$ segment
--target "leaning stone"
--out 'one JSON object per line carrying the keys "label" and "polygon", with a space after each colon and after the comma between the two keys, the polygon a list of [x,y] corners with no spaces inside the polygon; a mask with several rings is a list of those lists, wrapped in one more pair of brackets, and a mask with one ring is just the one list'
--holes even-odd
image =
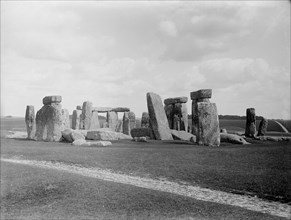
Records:
{"label": "leaning stone", "polygon": [[27,131],[27,138],[30,139],[34,139],[35,135],[35,126],[36,128],[35,121],[35,117],[34,106],[30,105],[29,104],[26,108],[25,120]]}
{"label": "leaning stone", "polygon": [[126,135],[122,133],[120,133],[113,131],[106,130],[102,129],[97,129],[99,130],[89,131],[87,133],[87,137],[85,137],[89,140],[113,140],[128,139],[132,139],[132,137],[128,135]]}
{"label": "leaning stone", "polygon": [[117,112],[111,111],[109,112],[107,112],[107,121],[109,128],[113,131],[115,131],[117,127],[118,121],[118,116]]}
{"label": "leaning stone", "polygon": [[78,146],[82,145],[86,143],[86,140],[82,139],[79,139],[75,140],[73,143],[72,141],[72,145]]}
{"label": "leaning stone", "polygon": [[196,142],[196,136],[192,134],[185,131],[183,131],[171,130],[171,133],[175,141],[176,140],[180,140],[189,141],[191,140],[191,142]]}
{"label": "leaning stone", "polygon": [[62,97],[60,96],[47,96],[43,98],[43,104],[45,105],[49,105],[53,103],[61,103],[62,101]]}
{"label": "leaning stone", "polygon": [[264,118],[263,118],[260,123],[259,125],[258,132],[258,136],[264,136],[266,134],[268,125],[268,120]]}
{"label": "leaning stone", "polygon": [[236,144],[251,144],[248,142],[243,138],[239,136],[234,134],[220,133],[220,141],[223,142],[231,143]]}
{"label": "leaning stone", "polygon": [[62,109],[62,115],[63,125],[63,129],[65,129],[70,128],[70,124],[69,111],[66,109]]}
{"label": "leaning stone", "polygon": [[198,121],[197,129],[198,128],[196,135],[197,141],[198,145],[216,146],[220,146],[220,134],[218,117],[216,105],[215,103],[211,103],[199,102],[201,103],[197,103]]}
{"label": "leaning stone", "polygon": [[137,128],[131,129],[131,136],[134,137],[148,137],[152,139],[154,139],[154,137],[153,132],[151,128],[147,128],[143,127],[145,128]]}
{"label": "leaning stone", "polygon": [[196,91],[190,93],[191,100],[204,99],[206,98],[207,99],[211,98],[212,94],[212,89],[204,89]]}
{"label": "leaning stone", "polygon": [[185,103],[189,100],[188,99],[187,97],[176,97],[174,98],[169,98],[164,100],[164,104],[167,105],[169,105],[179,103]]}
{"label": "leaning stone", "polygon": [[62,133],[61,132],[63,129],[63,121],[62,108],[61,104],[55,103],[50,104],[52,105],[45,105],[37,112],[36,117],[36,139],[40,141],[61,141],[62,137]]}
{"label": "leaning stone", "polygon": [[132,140],[136,142],[147,142],[147,141],[146,137],[134,137]]}
{"label": "leaning stone", "polygon": [[254,137],[256,132],[256,120],[255,109],[253,108],[248,108],[246,111],[246,121],[245,136],[250,137]]}
{"label": "leaning stone", "polygon": [[127,135],[130,135],[130,129],[131,131],[130,124],[129,113],[127,112],[125,112],[123,118],[123,133]]}
{"label": "leaning stone", "polygon": [[100,127],[99,119],[98,116],[98,112],[92,112],[90,127],[90,131],[91,130],[99,129]]}
{"label": "leaning stone", "polygon": [[154,135],[156,140],[173,140],[168,123],[168,122],[163,106],[162,101],[160,96],[154,93],[147,93],[147,103],[150,120],[151,127],[153,130]]}
{"label": "leaning stone", "polygon": [[92,115],[92,103],[88,101],[86,101],[83,103],[82,112],[82,129],[88,130],[89,128],[90,130]]}
{"label": "leaning stone", "polygon": [[150,124],[149,123],[149,114],[147,112],[143,112],[142,114],[141,125],[142,128],[149,128]]}
{"label": "leaning stone", "polygon": [[72,129],[78,130],[80,127],[81,113],[83,112],[80,110],[73,110],[72,121]]}

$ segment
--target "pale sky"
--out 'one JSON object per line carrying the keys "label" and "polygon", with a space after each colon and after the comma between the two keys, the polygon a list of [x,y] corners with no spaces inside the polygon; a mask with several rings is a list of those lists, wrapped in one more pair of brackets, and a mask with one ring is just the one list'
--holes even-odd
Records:
{"label": "pale sky", "polygon": [[146,92],[154,92],[160,95],[163,100],[171,97],[188,96],[188,110],[191,115],[190,92],[206,88],[212,88],[212,102],[216,103],[219,114],[245,115],[246,108],[255,107],[256,114],[269,118],[290,119],[290,1],[285,1],[216,1],[166,2],[158,1],[152,2],[114,1],[110,2],[82,1],[1,1],[1,115],[24,116],[26,105],[34,105],[37,112],[42,106],[42,97],[49,95],[61,95],[63,99],[62,106],[71,112],[79,105],[88,100],[96,107],[128,107],[135,112],[137,117],[141,117],[142,112],[147,111]]}

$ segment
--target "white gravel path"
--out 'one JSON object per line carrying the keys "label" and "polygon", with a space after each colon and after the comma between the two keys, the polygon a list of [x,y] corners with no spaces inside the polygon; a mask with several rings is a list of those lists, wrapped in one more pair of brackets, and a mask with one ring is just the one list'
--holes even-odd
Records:
{"label": "white gravel path", "polygon": [[240,195],[199,187],[198,186],[184,185],[164,180],[159,180],[123,174],[115,173],[111,171],[97,168],[87,168],[75,165],[68,165],[64,163],[54,163],[47,161],[26,160],[15,157],[10,159],[1,158],[1,161],[6,162],[32,166],[42,168],[57,170],[102,180],[131,185],[138,187],[165,192],[188,197],[198,200],[209,202],[213,202],[226,205],[237,206],[249,210],[264,213],[275,216],[283,217],[291,219],[291,206],[287,204],[283,204],[278,202],[271,202],[255,197]]}

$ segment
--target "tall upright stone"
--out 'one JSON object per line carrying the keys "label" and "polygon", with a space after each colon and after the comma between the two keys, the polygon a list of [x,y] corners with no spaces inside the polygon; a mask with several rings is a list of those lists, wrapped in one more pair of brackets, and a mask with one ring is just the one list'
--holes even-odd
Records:
{"label": "tall upright stone", "polygon": [[188,110],[187,105],[186,103],[182,103],[182,108],[181,112],[182,111],[181,126],[181,130],[184,130],[188,132]]}
{"label": "tall upright stone", "polygon": [[151,127],[154,133],[155,139],[160,140],[173,140],[166,115],[164,109],[161,97],[157,94],[150,92],[148,93],[147,94],[147,103],[150,121]]}
{"label": "tall upright stone", "polygon": [[93,130],[98,129],[100,128],[100,124],[99,120],[98,113],[97,111],[94,111],[90,114],[92,114],[91,118],[91,122],[90,125],[89,130]]}
{"label": "tall upright stone", "polygon": [[80,118],[82,111],[80,110],[73,110],[72,121],[72,129],[78,130],[79,128],[80,130]]}
{"label": "tall upright stone", "polygon": [[149,128],[150,127],[149,120],[149,114],[147,112],[143,112],[142,114],[141,125],[142,128]]}
{"label": "tall upright stone", "polygon": [[92,102],[86,101],[83,103],[82,112],[82,129],[89,130],[91,125],[92,113]]}
{"label": "tall upright stone", "polygon": [[258,136],[264,136],[266,134],[268,125],[268,120],[265,118],[263,118],[260,123],[259,125],[258,132]]}
{"label": "tall upright stone", "polygon": [[175,128],[174,127],[174,105],[170,104],[169,105],[165,105],[164,108],[168,122],[170,130],[171,129]]}
{"label": "tall upright stone", "polygon": [[29,104],[26,108],[25,120],[26,124],[27,131],[28,137],[26,138],[30,139],[34,139],[35,135],[35,126],[36,128],[35,121],[35,115],[34,106],[30,105]]}
{"label": "tall upright stone", "polygon": [[245,136],[250,137],[254,137],[256,133],[256,120],[255,109],[253,108],[247,108],[246,111],[246,121]]}
{"label": "tall upright stone", "polygon": [[70,124],[69,111],[66,109],[62,109],[62,115],[63,119],[62,120],[63,130],[70,128]]}
{"label": "tall upright stone", "polygon": [[108,113],[107,111],[107,120],[108,126],[112,131],[116,131],[116,130],[118,123],[118,116],[117,112],[113,111],[109,111]]}
{"label": "tall upright stone", "polygon": [[128,115],[130,123],[130,129],[136,128],[136,121],[134,112],[130,111],[129,110]]}
{"label": "tall upright stone", "polygon": [[127,135],[128,135],[132,134],[130,133],[131,129],[130,124],[129,112],[124,112],[123,119],[123,133]]}

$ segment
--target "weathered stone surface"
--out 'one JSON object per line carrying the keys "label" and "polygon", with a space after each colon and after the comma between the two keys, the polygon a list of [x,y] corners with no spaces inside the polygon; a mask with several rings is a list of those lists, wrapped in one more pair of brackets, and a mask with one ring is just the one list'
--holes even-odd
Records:
{"label": "weathered stone surface", "polygon": [[82,106],[76,106],[76,110],[82,110]]}
{"label": "weathered stone surface", "polygon": [[258,132],[258,136],[264,136],[266,134],[268,125],[268,120],[264,118],[263,118],[260,123],[259,125]]}
{"label": "weathered stone surface", "polygon": [[256,132],[256,120],[255,109],[253,108],[250,108],[246,109],[246,121],[245,136],[250,137],[254,137]]}
{"label": "weathered stone surface", "polygon": [[92,117],[92,102],[86,101],[83,103],[82,112],[81,127],[82,125],[81,129],[85,129],[86,130],[90,129]]}
{"label": "weathered stone surface", "polygon": [[105,122],[107,121],[103,122],[101,128],[109,128],[109,126],[107,122]]}
{"label": "weathered stone surface", "polygon": [[134,137],[132,140],[136,142],[147,142],[147,138],[145,137]]}
{"label": "weathered stone surface", "polygon": [[112,145],[113,144],[109,141],[94,141],[88,142],[87,140],[87,142],[81,145],[82,146],[97,147],[103,147]]}
{"label": "weathered stone surface", "polygon": [[134,137],[150,137],[148,138],[154,139],[154,135],[152,130],[151,128],[147,128],[143,127],[145,128],[137,128],[131,129],[131,136]]}
{"label": "weathered stone surface", "polygon": [[154,93],[150,92],[151,93],[147,93],[147,103],[150,120],[151,127],[153,130],[154,135],[156,140],[173,140],[170,130],[168,122],[163,106],[162,101],[160,96]]}
{"label": "weathered stone surface", "polygon": [[188,99],[187,97],[176,97],[174,98],[169,98],[164,100],[164,104],[167,105],[169,105],[179,103],[185,103],[189,100]]}
{"label": "weathered stone surface", "polygon": [[62,131],[62,136],[65,141],[68,142],[72,143],[73,142],[76,140],[81,139],[85,139],[85,137],[80,131],[79,129],[78,131],[71,129],[64,129],[66,130]]}
{"label": "weathered stone surface", "polygon": [[78,146],[82,145],[86,143],[86,140],[82,139],[79,139],[75,140],[73,143],[72,141],[72,145]]}
{"label": "weathered stone surface", "polygon": [[180,131],[181,130],[180,126],[181,122],[180,118],[176,113],[173,118],[173,129],[176,130]]}
{"label": "weathered stone surface", "polygon": [[227,130],[224,128],[223,127],[220,131],[220,133],[222,133],[227,134]]}
{"label": "weathered stone surface", "polygon": [[90,126],[90,130],[92,130],[99,129],[100,127],[100,125],[98,116],[98,112],[92,112],[92,114]]}
{"label": "weathered stone surface", "polygon": [[123,133],[127,135],[130,135],[130,129],[131,131],[130,125],[129,112],[125,112],[123,118]]}
{"label": "weathered stone surface", "polygon": [[87,137],[85,137],[89,140],[113,140],[128,139],[132,139],[132,137],[128,135],[126,135],[122,133],[117,132],[104,129],[97,129],[99,130],[89,131],[87,133]]}
{"label": "weathered stone surface", "polygon": [[[21,131],[8,131],[8,134],[4,137],[6,138],[10,138],[15,139],[13,138],[22,139],[26,139],[27,137],[27,132]],[[34,140],[33,138],[32,140]]]}
{"label": "weathered stone surface", "polygon": [[52,105],[45,105],[37,112],[36,117],[36,139],[42,141],[60,141],[62,137],[61,131],[63,130],[63,123],[62,108],[61,104],[55,103],[50,104]]}
{"label": "weathered stone surface", "polygon": [[249,143],[242,137],[234,134],[220,133],[220,141],[222,142],[226,142],[236,144],[251,144]]}
{"label": "weathered stone surface", "polygon": [[53,103],[61,103],[62,101],[62,97],[60,96],[47,96],[43,98],[43,104],[45,105],[49,105]]}
{"label": "weathered stone surface", "polygon": [[130,110],[130,108],[124,107],[116,107],[111,109],[113,110],[111,111],[120,112],[129,112]]}
{"label": "weathered stone surface", "polygon": [[204,99],[206,98],[207,99],[211,98],[212,94],[212,89],[204,89],[196,91],[190,93],[191,100]]}
{"label": "weathered stone surface", "polygon": [[124,107],[114,107],[116,108],[108,107],[94,107],[93,106],[92,111],[96,111],[99,112],[104,113],[112,111],[117,112],[129,112],[130,110],[130,108]]}
{"label": "weathered stone surface", "polygon": [[170,130],[171,129],[173,129],[174,125],[174,105],[170,104],[172,105],[165,105],[164,108],[168,122]]}
{"label": "weathered stone surface", "polygon": [[69,111],[66,109],[62,109],[62,119],[63,123],[62,124],[63,128],[61,129],[65,129],[70,128],[70,124]]}
{"label": "weathered stone surface", "polygon": [[141,125],[142,128],[149,128],[150,125],[149,120],[149,114],[147,112],[143,112],[142,114]]}
{"label": "weathered stone surface", "polygon": [[29,104],[26,108],[25,120],[27,131],[27,138],[30,139],[34,139],[35,137],[35,130],[36,126],[35,121],[35,115],[34,106],[30,105]]}
{"label": "weathered stone surface", "polygon": [[80,125],[81,127],[80,123],[82,111],[80,110],[73,110],[72,119],[72,129],[78,130],[79,128],[80,130]]}
{"label": "weathered stone surface", "polygon": [[116,128],[116,132],[120,132],[123,133],[123,121],[119,120],[118,119],[118,123]]}
{"label": "weathered stone surface", "polygon": [[182,107],[181,112],[182,110],[181,125],[181,130],[188,131],[188,110],[187,105],[186,103],[182,103]]}
{"label": "weathered stone surface", "polygon": [[193,142],[196,142],[196,136],[192,134],[185,131],[183,131],[173,130],[175,129],[171,130],[171,133],[174,139],[175,140],[179,140],[190,141],[192,139]]}
{"label": "weathered stone surface", "polygon": [[197,139],[197,143],[200,145],[215,146],[219,146],[220,144],[220,136],[219,123],[216,105],[215,103],[210,103],[200,102],[198,103],[197,104],[197,111],[198,121],[196,133],[195,135]]}
{"label": "weathered stone surface", "polygon": [[129,110],[128,114],[130,125],[130,129],[136,128],[136,123],[135,116],[134,112],[130,111]]}
{"label": "weathered stone surface", "polygon": [[111,111],[112,112],[107,112],[107,119],[108,127],[113,131],[115,131],[117,127],[118,121],[118,116],[117,112]]}

